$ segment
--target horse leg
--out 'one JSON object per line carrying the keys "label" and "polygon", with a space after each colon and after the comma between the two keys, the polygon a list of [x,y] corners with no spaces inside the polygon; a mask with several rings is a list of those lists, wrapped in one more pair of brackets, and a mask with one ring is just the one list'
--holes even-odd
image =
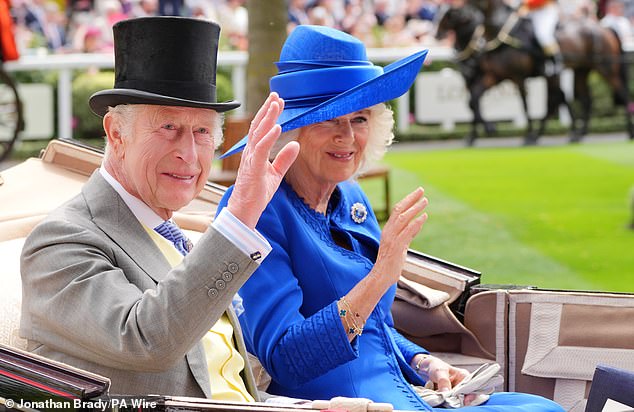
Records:
{"label": "horse leg", "polygon": [[619,72],[614,74],[610,77],[605,76],[605,78],[609,83],[614,95],[616,101],[623,104],[625,113],[626,129],[630,140],[634,140],[634,126],[632,120],[632,114],[630,111],[630,104],[627,74],[627,64],[623,55],[621,55],[618,67]]}
{"label": "horse leg", "polygon": [[473,116],[470,134],[467,136],[466,141],[467,146],[473,146],[478,136],[477,129],[477,124],[483,124],[486,131],[486,126],[487,122],[483,118],[481,114],[480,107],[480,100],[483,94],[486,89],[482,83],[472,83],[469,89],[470,93],[469,106],[472,112]]}
{"label": "horse leg", "polygon": [[578,128],[575,135],[571,140],[572,143],[580,142],[585,135],[587,134],[589,125],[591,108],[592,108],[591,94],[588,83],[589,70],[585,69],[577,69],[574,74],[574,91],[576,100],[580,103],[581,109],[581,115],[580,113],[581,123],[580,128]]}
{"label": "horse leg", "polygon": [[571,120],[571,128],[569,134],[569,141],[574,142],[578,140],[578,136],[576,128],[576,118],[572,107],[561,87],[560,76],[554,76],[546,78],[547,84],[547,111],[540,124],[539,135],[543,134],[547,119],[558,115],[558,111],[561,105],[564,105],[568,112]]}
{"label": "horse leg", "polygon": [[573,108],[571,104],[565,96],[564,92],[560,88],[559,90],[561,93],[561,102],[566,108],[569,114],[571,123],[570,127],[569,136],[569,142],[572,143],[580,141],[581,137],[581,133],[576,129],[577,122]]}
{"label": "horse leg", "polygon": [[627,89],[619,89],[619,92],[623,94],[625,108],[624,108],[626,124],[627,133],[628,133],[629,140],[634,140],[634,123],[632,120],[632,113],[630,110],[630,102],[628,93]]}
{"label": "horse leg", "polygon": [[[525,132],[523,145],[536,145],[539,135],[534,133],[533,126],[533,120],[530,116],[527,100],[527,95],[526,91],[525,82],[523,80],[516,82],[516,83],[520,96],[525,116],[527,123],[527,128]],[[542,129],[540,124],[540,130]]]}

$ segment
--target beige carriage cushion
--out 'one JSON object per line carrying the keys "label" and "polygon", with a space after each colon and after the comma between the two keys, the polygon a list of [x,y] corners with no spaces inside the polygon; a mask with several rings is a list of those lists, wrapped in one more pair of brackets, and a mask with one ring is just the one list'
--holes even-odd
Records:
{"label": "beige carriage cushion", "polygon": [[46,214],[38,214],[31,216],[27,216],[4,221],[0,221],[0,242],[14,239],[27,237],[28,235],[37,224],[45,218]]}
{"label": "beige carriage cushion", "polygon": [[508,376],[509,391],[539,390],[542,395],[549,391],[549,396],[569,411],[580,412],[584,410],[588,387],[598,363],[634,370],[634,331],[631,320],[634,315],[634,296],[604,293],[569,292],[515,291],[509,293],[509,371],[516,371]]}
{"label": "beige carriage cushion", "polygon": [[410,293],[409,300],[424,309],[434,308],[449,300],[451,296],[446,292],[431,288],[420,283],[413,281],[401,276],[399,280],[401,293]]}
{"label": "beige carriage cushion", "polygon": [[0,268],[0,277],[2,281],[3,296],[2,297],[2,310],[0,310],[0,343],[21,349],[26,349],[26,340],[19,337],[22,292],[19,260],[20,254],[25,238],[18,238],[0,242],[0,261],[2,261]]}
{"label": "beige carriage cushion", "polygon": [[45,215],[78,193],[86,180],[86,176],[72,172],[61,167],[45,163],[38,159],[29,159],[17,165],[1,172],[4,183],[0,187],[0,202],[3,206],[0,212],[0,223],[35,216]]}

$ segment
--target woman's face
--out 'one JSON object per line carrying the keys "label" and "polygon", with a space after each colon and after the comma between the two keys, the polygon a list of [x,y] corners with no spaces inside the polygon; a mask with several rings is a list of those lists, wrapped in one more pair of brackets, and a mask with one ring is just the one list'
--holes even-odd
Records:
{"label": "woman's face", "polygon": [[369,108],[326,121],[307,126],[301,129],[298,139],[300,146],[299,156],[293,166],[294,172],[302,173],[305,177],[315,181],[319,184],[330,184],[335,185],[352,177],[359,167],[367,144],[369,133],[369,123],[371,112]]}

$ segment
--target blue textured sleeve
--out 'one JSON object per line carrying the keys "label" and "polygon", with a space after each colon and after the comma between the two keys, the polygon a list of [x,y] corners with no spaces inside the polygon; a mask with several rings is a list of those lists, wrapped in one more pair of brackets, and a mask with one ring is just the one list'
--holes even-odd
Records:
{"label": "blue textured sleeve", "polygon": [[290,386],[299,385],[322,375],[340,365],[358,357],[357,340],[350,344],[339,319],[337,306],[335,301],[315,314],[299,323],[295,324],[288,329],[279,343],[279,353],[278,357],[284,361],[287,367],[287,380],[283,383]]}
{"label": "blue textured sleeve", "polygon": [[[292,259],[288,252],[291,241],[287,238],[286,230],[293,230],[289,214],[284,212],[284,204],[274,198],[263,214],[257,226],[258,231],[267,238],[272,247],[272,251],[252,276],[239,291],[245,310],[244,314],[239,317],[243,330],[248,350],[256,356],[275,381],[284,386],[291,388],[296,387],[320,376],[333,369],[358,357],[356,339],[351,346],[338,314],[336,302],[332,302],[308,317],[303,316],[300,309],[304,300],[303,292],[294,273],[294,265],[305,265],[309,263],[299,257]],[[219,206],[227,205],[223,198]]]}
{"label": "blue textured sleeve", "polygon": [[391,332],[395,342],[402,354],[404,358],[409,364],[415,355],[421,353],[428,354],[429,352],[423,348],[416,344],[410,341],[399,333],[395,328],[390,326],[389,329]]}

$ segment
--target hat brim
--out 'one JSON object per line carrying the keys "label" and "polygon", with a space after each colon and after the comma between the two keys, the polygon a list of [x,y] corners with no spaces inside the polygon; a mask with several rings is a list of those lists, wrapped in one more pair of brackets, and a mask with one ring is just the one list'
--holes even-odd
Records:
{"label": "hat brim", "polygon": [[[383,74],[358,85],[313,107],[285,109],[278,119],[277,124],[281,125],[283,133],[294,129],[328,120],[367,108],[371,106],[397,98],[407,92],[415,80],[428,53],[428,50],[423,50],[395,62],[385,67]],[[246,145],[248,137],[247,135],[231,148],[220,156],[221,159],[242,151]]]}
{"label": "hat brim", "polygon": [[97,115],[103,117],[108,110],[108,106],[114,106],[122,104],[142,104],[174,106],[212,109],[218,112],[223,112],[234,109],[240,106],[240,103],[235,101],[223,102],[213,102],[213,103],[189,100],[156,94],[144,91],[132,89],[110,89],[97,92],[89,98],[89,105],[92,111]]}

